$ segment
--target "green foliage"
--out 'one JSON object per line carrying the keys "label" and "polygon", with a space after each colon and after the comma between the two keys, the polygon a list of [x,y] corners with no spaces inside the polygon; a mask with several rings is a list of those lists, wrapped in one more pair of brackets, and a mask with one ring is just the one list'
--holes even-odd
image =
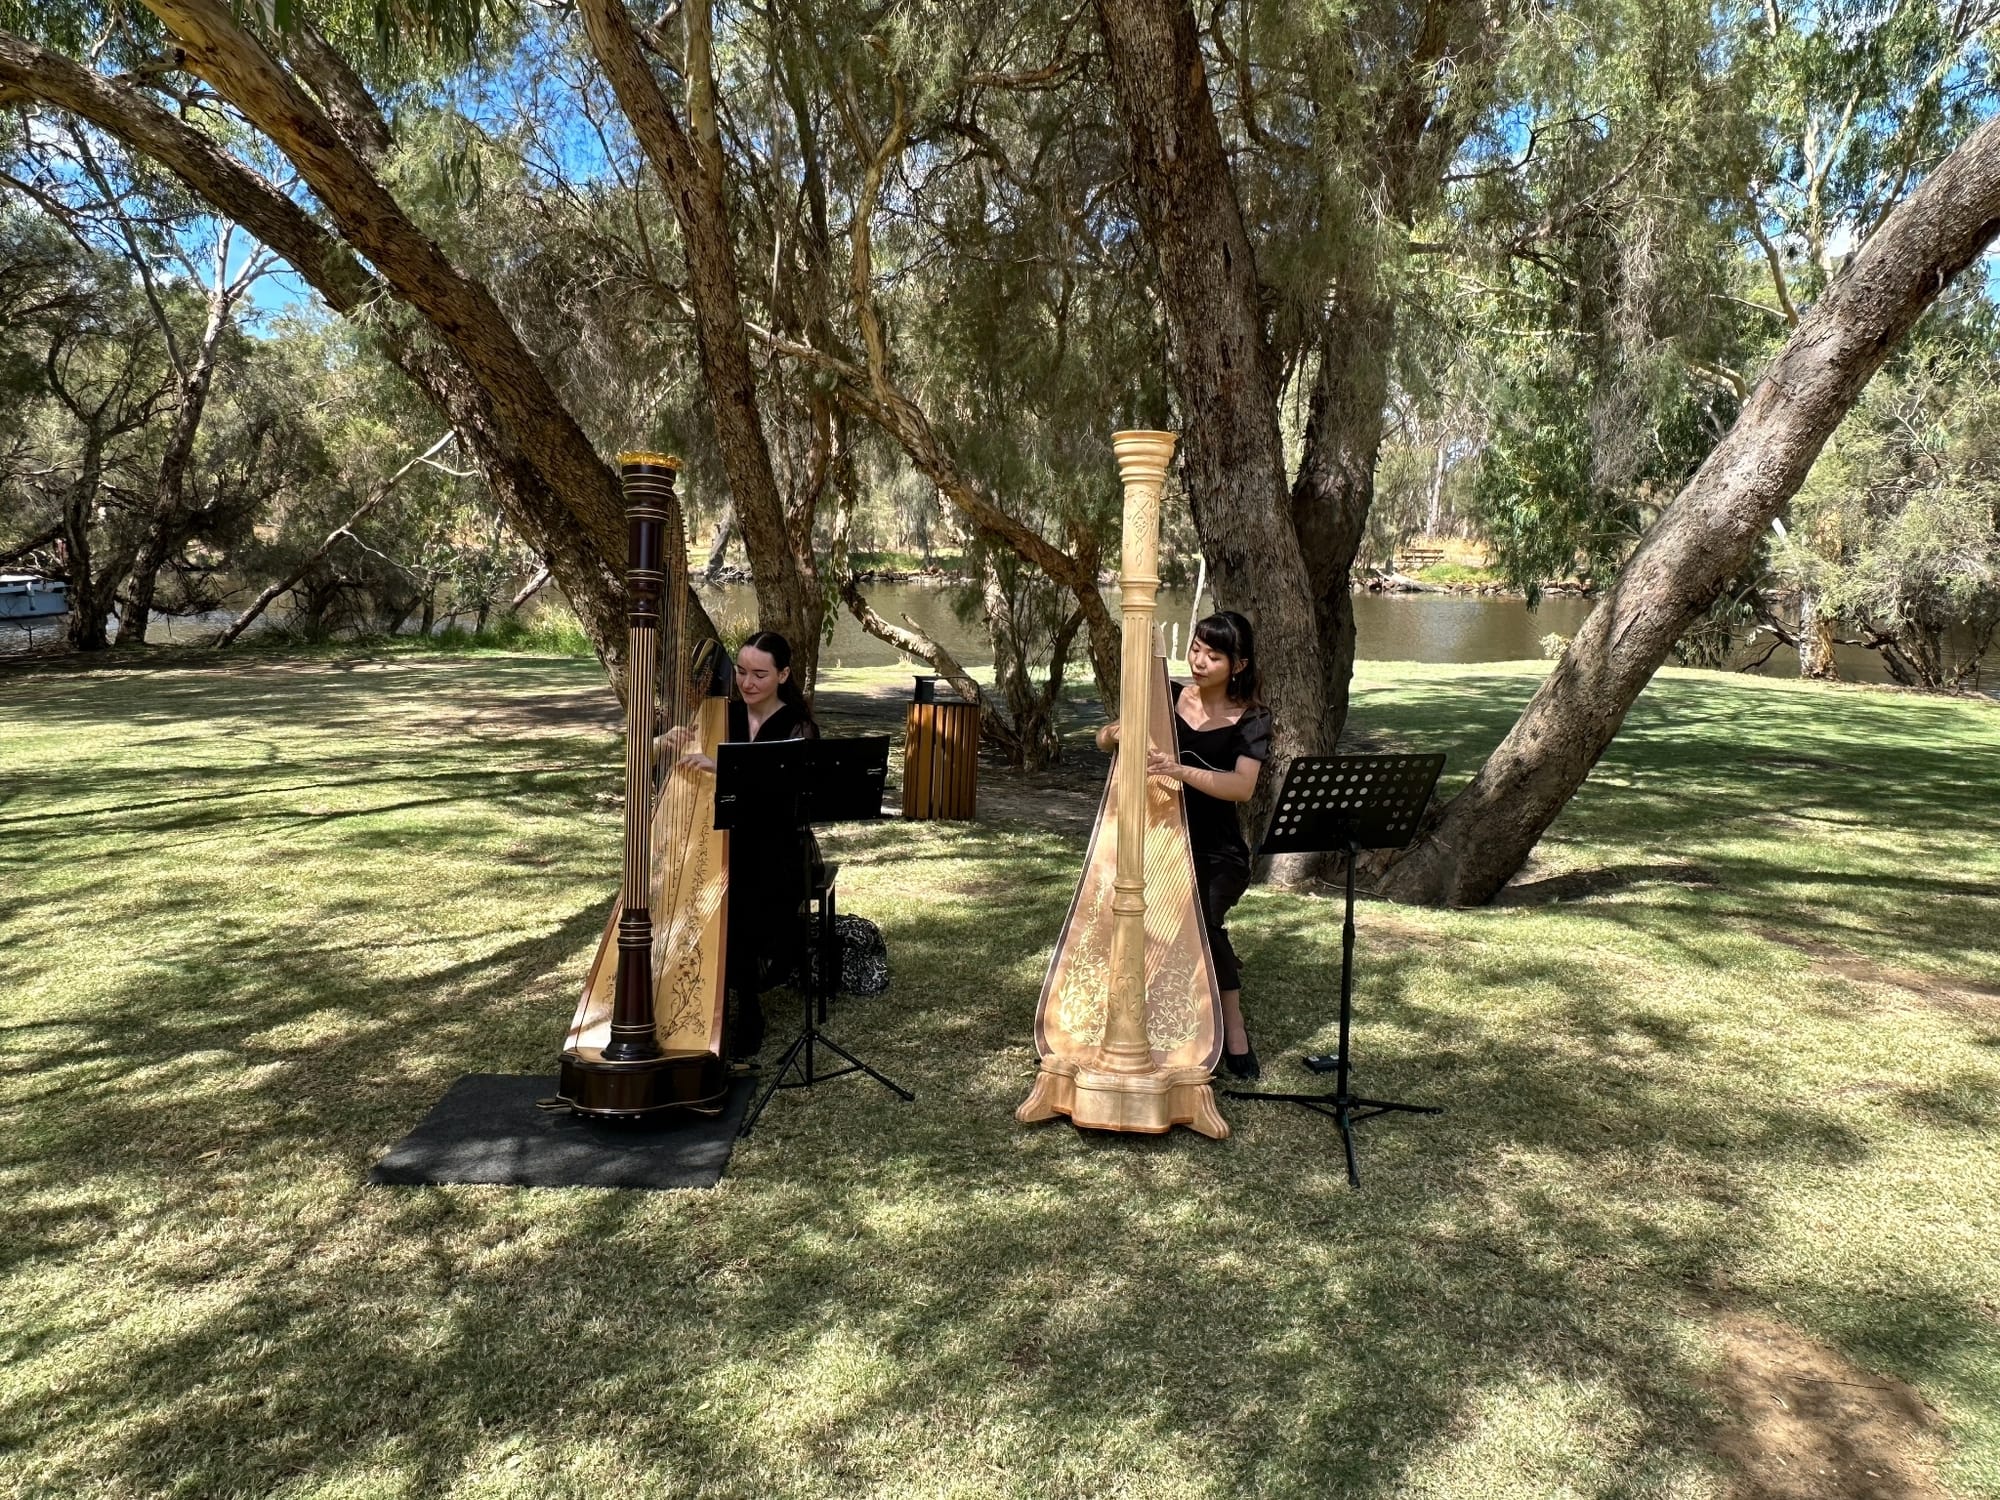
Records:
{"label": "green foliage", "polygon": [[2000,627],[2000,374],[1995,374],[2000,337],[1991,309],[1970,295],[1933,312],[1906,353],[1876,378],[1823,454],[1793,504],[1788,538],[1775,557],[1781,574],[1815,599],[1816,608],[1876,647],[1895,680],[1922,687],[1977,686],[1981,658]]}
{"label": "green foliage", "polygon": [[519,614],[507,614],[492,622],[483,629],[464,637],[470,647],[594,659],[595,651],[592,643],[573,613],[565,606],[545,605],[525,619]]}
{"label": "green foliage", "polygon": [[[1281,424],[1295,453],[1320,337],[1351,308],[1380,298],[1395,309],[1392,347],[1354,351],[1394,372],[1367,549],[1383,557],[1413,531],[1484,532],[1508,577],[1531,592],[1549,577],[1606,579],[1731,420],[1759,367],[1851,249],[1987,106],[1998,0],[1953,7],[1826,0],[1791,9],[1738,0],[1574,0],[1523,8],[1233,0],[1199,15],[1208,79],[1258,263],[1270,342],[1288,384]],[[1087,13],[1041,0],[924,0],[886,10],[838,0],[714,12],[725,192],[737,241],[740,299],[752,326],[855,366],[865,355],[847,264],[863,177],[900,108],[908,131],[874,206],[870,294],[886,328],[889,382],[914,400],[955,463],[1010,513],[1074,556],[1111,556],[1119,507],[1103,435],[1120,424],[1173,424],[1167,345],[1129,195],[1124,142]],[[394,125],[384,184],[455,265],[486,287],[600,450],[648,444],[682,452],[696,546],[726,504],[674,218],[570,10],[496,0],[236,0],[239,19],[283,58],[309,20],[355,68]],[[842,487],[846,553],[975,554],[984,546],[921,470],[811,360],[770,353],[753,333],[765,430],[787,497]],[[385,387],[363,398],[345,361],[370,359],[367,336],[326,369],[296,366],[317,399],[266,425],[268,514],[210,542],[199,566],[247,585],[322,536],[381,472],[368,455],[407,455],[435,436],[435,417]],[[341,631],[483,607],[526,563],[477,497],[421,475],[311,587],[302,613]],[[191,81],[165,65],[166,39],[144,7],[0,0],[0,20],[176,103]],[[130,163],[126,177],[150,208],[134,232],[156,260],[193,204],[161,173]],[[651,36],[668,105],[685,116],[685,13],[670,6]],[[225,107],[188,116],[275,181],[291,171]],[[1063,612],[1052,601],[1007,615],[1028,637],[994,646],[1043,667]],[[217,429],[242,446],[283,403],[269,384]],[[1168,516],[1167,574],[1191,582],[1191,528],[1179,501]],[[1938,523],[1904,551],[1963,552],[1971,512]],[[0,348],[0,390],[23,400],[38,379],[34,358]],[[1979,607],[1963,585],[1937,594],[1946,613]],[[368,314],[376,331],[416,319],[388,306]],[[834,528],[823,504],[817,546],[831,560]]]}
{"label": "green foliage", "polygon": [[1455,588],[1485,588],[1505,583],[1505,576],[1498,569],[1454,563],[1443,562],[1421,568],[1414,575],[1419,581]]}

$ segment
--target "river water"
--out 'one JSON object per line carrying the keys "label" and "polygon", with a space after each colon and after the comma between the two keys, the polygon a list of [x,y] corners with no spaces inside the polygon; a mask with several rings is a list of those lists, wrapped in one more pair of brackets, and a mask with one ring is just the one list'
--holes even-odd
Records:
{"label": "river water", "polygon": [[[1356,593],[1357,655],[1365,660],[1471,663],[1543,658],[1542,639],[1550,635],[1573,636],[1594,602],[1571,595],[1546,595],[1532,611],[1520,598],[1451,594],[1379,594]],[[990,666],[991,654],[982,617],[962,621],[951,606],[955,590],[928,583],[884,583],[865,589],[871,605],[886,619],[898,623],[906,614],[969,668]],[[822,666],[862,667],[895,665],[908,659],[869,635],[842,609]],[[755,599],[748,584],[703,587],[700,594],[725,638],[735,639],[755,626]],[[1860,648],[1836,647],[1837,666],[1844,681],[1877,683],[1890,681],[1877,653]],[[1157,619],[1168,629],[1178,624],[1184,647],[1192,601],[1187,590],[1161,590]],[[1768,676],[1797,676],[1797,655],[1782,646],[1761,669]],[[1080,649],[1074,656],[1074,669],[1088,675]],[[1115,618],[1119,606],[1114,592],[1105,591]],[[1989,658],[1999,676],[2000,663]]]}

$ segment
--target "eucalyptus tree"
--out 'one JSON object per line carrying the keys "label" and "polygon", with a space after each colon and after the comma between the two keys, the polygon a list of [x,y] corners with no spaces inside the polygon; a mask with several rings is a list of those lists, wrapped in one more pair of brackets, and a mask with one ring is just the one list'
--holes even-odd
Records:
{"label": "eucalyptus tree", "polygon": [[[484,283],[457,266],[384,180],[396,147],[391,123],[349,55],[376,71],[378,86],[422,94],[446,57],[463,57],[470,39],[465,27],[418,28],[409,47],[386,47],[348,10],[241,15],[212,0],[164,0],[148,9],[8,6],[2,19],[38,30],[40,40],[0,31],[0,102],[26,102],[83,118],[159,164],[278,254],[340,315],[366,322],[381,349],[425,392],[478,464],[518,533],[547,561],[603,654],[616,656],[622,640],[623,517],[616,478]],[[262,140],[297,172],[298,186],[273,180],[231,147],[237,135]]]}
{"label": "eucalyptus tree", "polygon": [[[1398,292],[1416,224],[1431,212],[1464,145],[1489,114],[1496,68],[1517,17],[1506,0],[1312,7],[1221,6],[1200,20],[1187,0],[1100,0],[1095,9],[1132,175],[1130,199],[1151,256],[1165,319],[1188,489],[1219,602],[1247,611],[1257,622],[1282,754],[1328,748],[1344,724],[1355,643],[1349,576],[1371,505],[1401,305]],[[1296,464],[1288,463],[1279,403],[1295,387],[1302,409]]]}
{"label": "eucalyptus tree", "polygon": [[[1784,539],[1773,548],[1776,567],[1819,603],[1817,621],[1842,627],[1843,637],[1877,654],[1894,682],[1934,691],[1979,686],[1983,660],[2000,628],[2000,384],[1995,311],[1980,293],[1964,288],[1931,316],[1865,394],[1822,455],[1792,505]],[[1797,641],[1804,655],[1814,644],[1811,620],[1800,621]]]}
{"label": "eucalyptus tree", "polygon": [[[1116,487],[1104,434],[1156,405],[1161,388],[1158,334],[1116,195],[1123,163],[1118,140],[1077,92],[1089,33],[1056,9],[920,6],[871,16],[849,5],[787,7],[766,48],[785,114],[755,200],[772,228],[774,305],[769,347],[830,387],[835,401],[929,479],[973,538],[985,620],[993,632],[999,691],[1015,718],[1046,719],[1049,682],[1028,688],[1021,629],[1032,617],[1054,681],[1071,638],[1080,642],[1106,699],[1117,693],[1117,628],[1099,587],[1104,541],[1116,527]],[[1068,601],[1052,614],[1012,607],[1019,562],[1048,577]],[[884,635],[885,622],[857,607],[866,627]],[[939,662],[933,642],[913,644]]]}
{"label": "eucalyptus tree", "polygon": [[[207,213],[173,179],[73,117],[48,130],[24,133],[0,181],[55,218],[73,236],[124,262],[154,322],[175,383],[150,494],[130,497],[139,533],[128,576],[119,582],[120,646],[144,645],[160,575],[199,534],[224,524],[221,486],[205,502],[196,496],[195,454],[220,370],[245,358],[240,311],[251,290],[273,265],[269,251],[244,241],[235,224]],[[219,462],[205,466],[216,474],[226,467]]]}
{"label": "eucalyptus tree", "polygon": [[[1759,48],[1767,87],[1761,101],[1771,145],[1767,161],[1746,188],[1743,219],[1757,246],[1761,299],[1790,327],[1797,325],[1799,307],[1819,293],[1857,244],[1877,227],[1910,186],[1971,129],[1989,107],[1993,68],[1991,33],[2000,19],[2000,5],[1987,0],[1940,6],[1897,0],[1885,6],[1822,0],[1813,5],[1772,5],[1763,13]],[[1801,674],[1820,678],[1835,676],[1833,645],[1837,611],[1815,587],[1820,570],[1808,564],[1816,547],[1821,561],[1837,568],[1839,541],[1812,518],[1788,531],[1784,551],[1799,589],[1796,622]]]}

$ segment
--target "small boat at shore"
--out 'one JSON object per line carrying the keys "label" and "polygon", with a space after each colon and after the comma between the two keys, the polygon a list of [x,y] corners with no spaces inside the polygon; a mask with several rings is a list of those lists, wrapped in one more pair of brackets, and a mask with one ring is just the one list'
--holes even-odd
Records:
{"label": "small boat at shore", "polygon": [[25,621],[60,616],[68,611],[66,584],[59,580],[51,580],[34,575],[9,573],[0,575],[0,621]]}

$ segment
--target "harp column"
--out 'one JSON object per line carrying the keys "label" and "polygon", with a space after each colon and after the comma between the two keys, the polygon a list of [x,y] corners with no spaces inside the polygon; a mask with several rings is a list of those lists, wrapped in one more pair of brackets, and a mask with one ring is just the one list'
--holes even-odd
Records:
{"label": "harp column", "polygon": [[[1148,751],[1175,743],[1166,704],[1158,697],[1165,677],[1154,648],[1161,496],[1177,433],[1125,430],[1112,436],[1124,490],[1120,580],[1122,620],[1120,743],[1100,822],[1037,1009],[1036,1040],[1041,1062],[1031,1094],[1014,1112],[1022,1124],[1066,1116],[1078,1127],[1161,1134],[1181,1124],[1218,1140],[1230,1133],[1214,1104],[1211,1071],[1221,1023],[1178,789],[1151,787],[1147,771]],[[1147,937],[1149,905],[1155,905],[1153,939]],[[1153,947],[1156,973],[1147,976],[1148,947]],[[1149,854],[1155,886],[1148,891]]]}
{"label": "harp column", "polygon": [[1147,755],[1153,681],[1153,632],[1159,582],[1157,574],[1161,495],[1178,434],[1170,432],[1131,430],[1113,433],[1113,446],[1124,490],[1120,580],[1122,618],[1120,718],[1125,728],[1116,784],[1117,836],[1110,980],[1101,1066],[1115,1073],[1147,1073],[1153,1068],[1148,1029],[1145,963]]}
{"label": "harp column", "polygon": [[661,547],[672,504],[678,461],[659,455],[620,454],[628,532],[628,624],[625,831],[622,908],[618,923],[618,960],[609,1040],[602,1053],[605,1062],[646,1062],[661,1056],[654,1018],[650,898],[651,876],[651,814],[654,761],[653,739],[660,622],[665,575]]}

